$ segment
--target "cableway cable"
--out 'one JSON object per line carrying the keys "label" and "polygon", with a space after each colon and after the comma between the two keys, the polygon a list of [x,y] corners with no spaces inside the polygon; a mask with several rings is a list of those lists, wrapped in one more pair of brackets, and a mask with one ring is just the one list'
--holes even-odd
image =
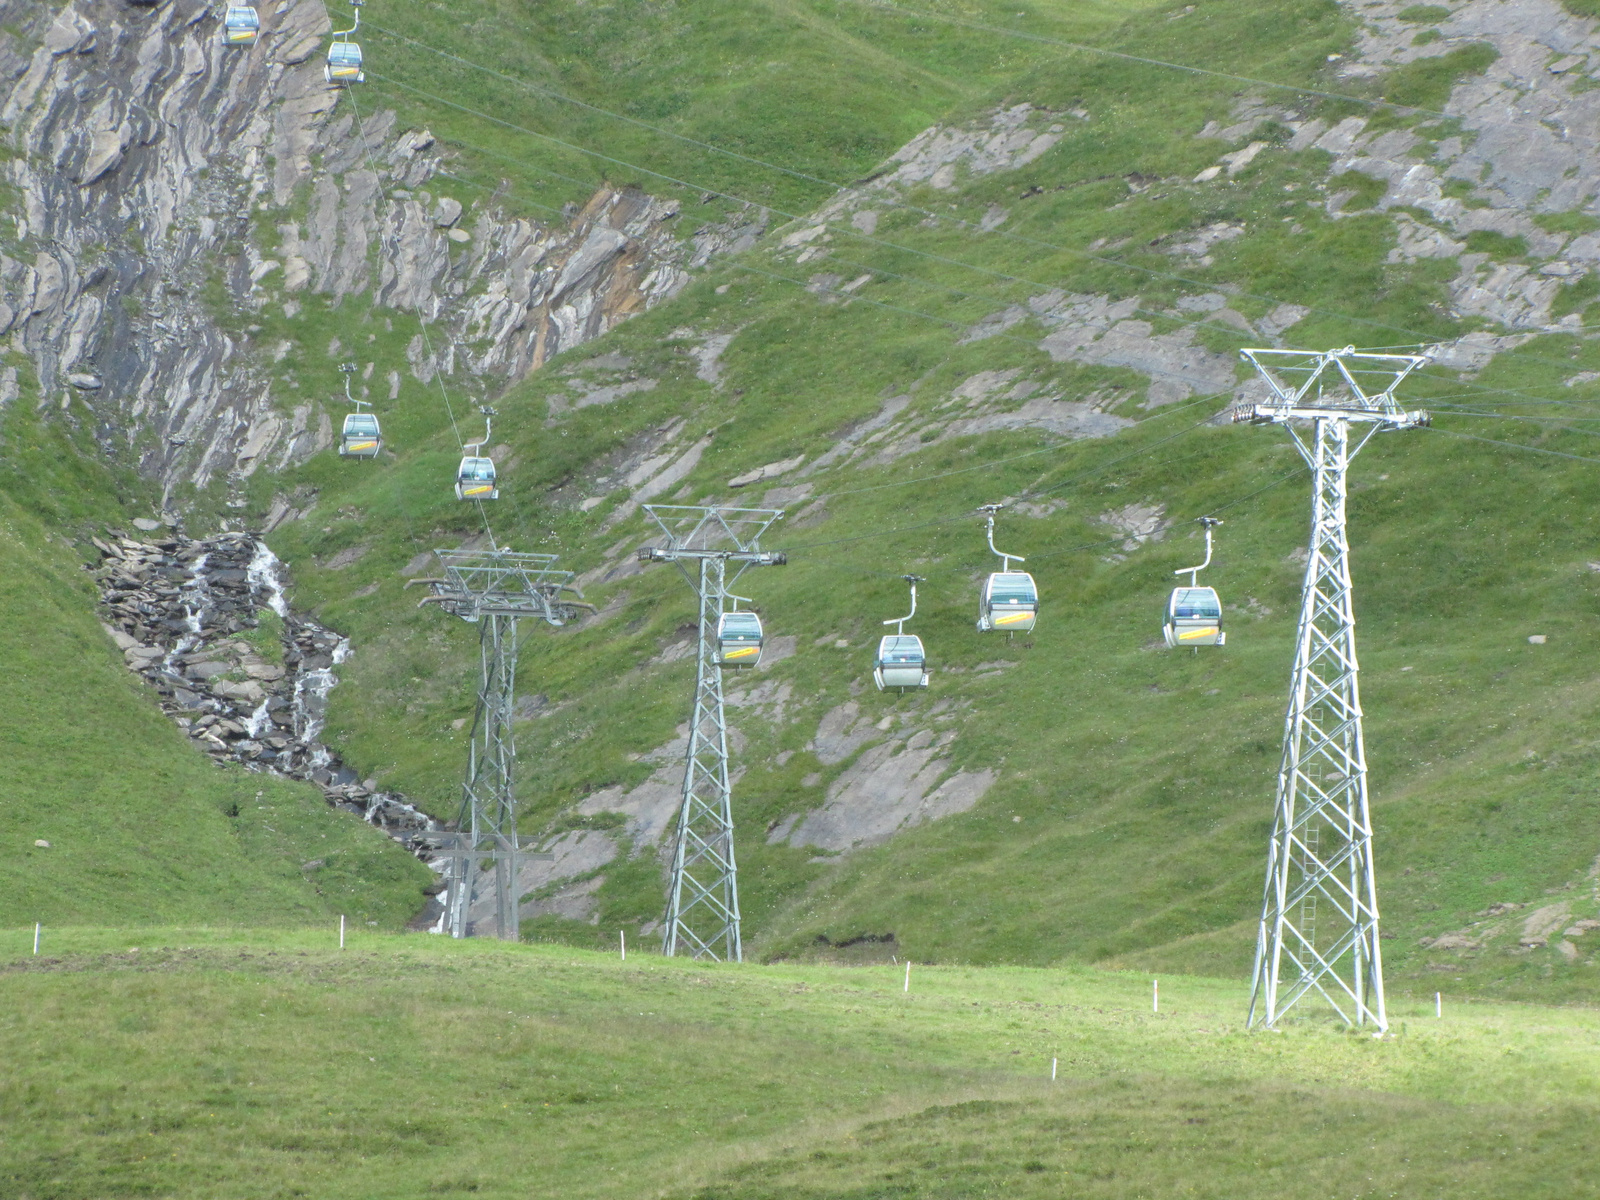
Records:
{"label": "cableway cable", "polygon": [[[454,436],[459,450],[464,451],[464,446],[445,382],[443,364],[435,357],[428,331],[427,315],[419,309],[419,327],[428,359],[432,364]],[[348,94],[356,125],[357,135],[366,154],[369,166],[376,177],[381,177],[371,146],[365,136],[363,123],[353,89],[347,86],[343,90]],[[499,547],[487,513],[481,500],[474,499],[475,504],[491,549]]]}
{"label": "cableway cable", "polygon": [[[813,499],[837,498],[841,496],[937,480],[982,469],[991,469],[995,466],[1047,453],[1057,452],[1066,447],[1062,446],[1046,447],[998,460],[994,460],[964,468],[875,485],[820,494]],[[1209,418],[1181,432],[1143,449],[1113,460],[1047,488],[1030,490],[1017,498],[1022,499],[1051,493],[1118,463],[1136,457],[1194,429],[1211,422]],[[844,544],[897,535],[965,519],[966,513],[956,517],[939,518],[918,524],[872,534],[861,535],[819,543],[803,544],[793,548],[798,551],[838,544]],[[965,328],[964,323],[950,320],[916,310],[848,293],[833,292],[844,298],[942,324],[955,328]],[[741,264],[734,264],[736,268],[809,290],[811,285],[791,277]],[[1528,449],[1539,453],[1554,454],[1583,461],[1600,461],[1584,459],[1580,456],[1562,454],[1516,443],[1499,442],[1492,439],[1474,438],[1479,440],[1512,448]],[[1137,426],[1160,416],[1168,415],[1208,400],[1219,398],[1222,394],[1198,397],[1181,406],[1135,423]],[[1001,333],[994,336],[1007,338],[1036,349],[1036,343],[1031,340]],[[1473,435],[1462,434],[1457,431],[1440,429],[1440,431],[1463,437],[1473,437]],[[1501,415],[1498,419],[1519,419],[1512,414]],[[1583,433],[1594,432],[1574,428],[1569,431]],[[444,392],[447,410],[449,406],[448,394]],[[427,352],[432,357],[431,344]],[[450,417],[454,426],[453,411]],[[441,377],[441,390],[443,393],[443,382]],[[483,507],[479,501],[480,513]],[[485,514],[485,523],[487,529],[487,518]],[[491,542],[494,537],[490,531]],[[459,431],[457,437],[459,445]]]}
{"label": "cableway cable", "polygon": [[1508,442],[1435,426],[1428,426],[1430,431],[1473,441],[1581,462],[1600,465],[1600,458],[1583,456],[1520,443]]}
{"label": "cableway cable", "polygon": [[[831,189],[836,194],[846,193],[852,186],[800,171],[709,143],[565,94],[547,86],[514,77],[461,56],[416,41],[396,32],[384,30],[388,34],[413,46],[441,56],[459,64],[535,93],[573,105],[612,119],[630,124],[698,148],[723,155]],[[1169,272],[1164,272],[1074,248],[1044,241],[999,228],[986,229],[981,225],[912,204],[890,195],[874,198],[888,207],[897,208],[954,224],[970,232],[1022,241],[1035,247],[1050,249],[1102,264],[1149,274],[1199,287],[1207,287],[1204,282]],[[1417,331],[1323,308],[1309,307],[1307,312],[1405,333],[1416,333]],[[1350,100],[1441,117],[1448,115],[1424,109],[1413,109],[1383,101],[1374,101],[1333,93],[1311,91],[1311,94],[1341,100]],[[686,181],[672,180],[680,185],[749,205],[758,203],[727,193],[709,191]],[[1182,70],[1199,70],[1156,60],[1139,58],[1107,51],[1107,53],[1152,65],[1171,67]],[[880,245],[895,246],[852,229],[840,231]],[[1188,321],[1166,314],[1139,309],[1147,314],[1194,325],[1206,324],[1201,322]],[[945,262],[992,274],[983,268],[940,256],[936,256]],[[1243,293],[1251,298],[1279,304],[1286,302],[1264,294]],[[1417,342],[1388,347],[1377,347],[1368,349],[1404,349],[1437,343]],[[773,208],[768,209],[789,220],[801,220],[810,218]],[[1038,282],[1017,277],[1000,275],[999,277],[1038,286],[1047,286]],[[1204,72],[1234,81],[1248,78],[1215,72]],[[1094,49],[1070,43],[1061,43],[1071,48],[1090,50]],[[638,164],[625,164],[637,170],[649,171]],[[908,247],[894,247],[914,253],[924,253]],[[870,6],[894,9],[898,6],[874,4]],[[592,153],[581,147],[568,147],[577,149],[583,153]],[[1013,32],[995,29],[994,32],[1004,33]],[[1536,359],[1535,361],[1553,362],[1554,360]],[[657,175],[668,180],[672,177]]]}
{"label": "cableway cable", "polygon": [[[1269,81],[1208,68],[1157,59],[1022,31],[993,26],[950,15],[914,9],[881,0],[852,0],[861,7],[943,22],[1015,39],[1051,45],[1083,53],[1275,90],[1288,91],[1315,98],[1356,104],[1447,121],[1463,121],[1463,116],[1424,107],[1408,105],[1380,97],[1368,97]],[[1517,130],[1521,128],[1508,122],[1485,121],[1481,127]]]}
{"label": "cableway cable", "polygon": [[[615,165],[642,172],[680,187],[699,191],[705,194],[712,194],[729,201],[749,205],[753,203],[733,194],[712,189],[705,189],[691,183],[642,166],[573,144],[514,124],[478,111],[431,94],[395,79],[387,79],[387,81],[432,101],[441,103],[470,115],[547,141],[566,149],[591,156]],[[909,247],[862,235],[856,234],[864,240],[891,250],[898,250],[966,269],[990,275],[1007,281],[1024,283],[1030,286],[1042,287],[1046,286],[1040,282],[989,270],[978,266],[945,256],[932,254]],[[1029,241],[1033,241],[1042,246],[1073,254],[1129,269],[1138,270],[1148,274],[1161,275],[1197,286],[1205,286],[1199,281],[1189,280],[1174,273],[1158,272],[1148,268],[1142,268],[1112,259],[1105,259],[1098,256],[1087,255],[1067,247],[1056,246],[1048,243],[1037,243],[1037,239],[1022,239]],[[888,304],[865,297],[850,297],[865,302],[874,306],[929,320],[933,320],[949,327],[963,327],[963,323],[937,317],[931,314],[923,313],[900,306]],[[964,293],[956,289],[926,281],[914,276],[906,276],[863,264],[858,264],[861,268],[873,273],[890,276],[914,282],[919,282],[957,294],[999,303],[995,298],[974,296],[970,293]],[[1554,451],[1548,451],[1515,443],[1499,442],[1493,439],[1476,438],[1472,435],[1462,434],[1457,431],[1447,430],[1439,430],[1459,436],[1466,437],[1512,448],[1526,449],[1541,453],[1554,454],[1563,457],[1577,459],[1581,461],[1600,461],[1596,460],[1585,459],[1581,456],[1569,455]],[[798,286],[807,287],[808,285],[792,278],[754,268],[747,267],[740,264],[740,269],[749,271]],[[1379,324],[1332,311],[1311,309],[1324,315],[1359,321],[1368,324]],[[1516,392],[1483,388],[1476,388],[1473,393],[1479,395],[1502,394],[1527,394],[1524,392]],[[1205,324],[1202,322],[1186,321],[1182,318],[1177,318],[1165,313],[1150,313],[1165,319],[1193,325]],[[798,215],[785,213],[781,210],[775,209],[768,206],[759,206],[767,209],[791,220],[797,220],[801,219]],[[749,156],[738,155],[734,152],[726,152],[756,164],[766,166],[773,166],[773,164],[766,164]],[[708,143],[701,143],[691,139],[684,138],[680,140],[693,142],[702,148],[716,150],[721,150]],[[1491,419],[1519,419],[1516,415],[1509,414],[1493,414]],[[505,76],[488,68],[479,68],[514,83],[510,76]],[[1008,340],[1015,340],[1036,348],[1036,343],[1028,339],[1012,338]],[[806,177],[828,186],[838,188],[839,185],[812,177]],[[456,56],[446,54],[446,56],[461,62],[466,65],[478,66]],[[883,485],[874,485],[869,488],[856,490],[876,490],[880,487],[898,486],[892,483]],[[586,105],[583,106],[608,115],[621,115],[608,113],[596,106]],[[786,168],[775,168],[792,175],[803,176],[803,173],[793,172]],[[953,220],[944,214],[936,214],[929,212],[929,215],[936,216],[942,220]],[[1386,326],[1381,327],[1392,328],[1400,332],[1413,332],[1402,327]],[[557,93],[547,92],[556,98],[563,99],[570,99]],[[1273,302],[1277,302],[1271,297],[1262,296],[1257,298]],[[964,226],[970,226],[969,222],[956,221],[952,222]],[[956,472],[943,474],[961,473],[967,470],[977,468],[964,468]],[[1044,490],[1047,492],[1068,484],[1060,484],[1053,488]],[[1045,451],[1039,451],[1016,457],[1027,457],[1034,453],[1041,453]],[[645,124],[629,118],[624,118],[636,124]],[[444,394],[448,408],[448,394],[446,390]],[[1406,345],[1423,345],[1427,343],[1409,343]],[[1571,429],[1572,432],[1591,432],[1582,430]],[[428,340],[424,326],[424,336],[425,344]],[[566,177],[573,182],[580,183],[584,182]],[[450,417],[454,426],[453,410]],[[837,259],[837,256],[830,254],[829,257]],[[431,359],[432,353],[430,344],[429,353]],[[443,392],[443,380],[441,379],[441,389]],[[858,539],[853,538],[844,540],[854,541]],[[553,175],[560,174],[555,172],[548,172]],[[979,232],[996,232],[984,230]],[[485,522],[487,527],[487,518],[485,514]],[[1480,414],[1487,417],[1491,414]],[[903,207],[914,208],[914,206],[904,206]],[[1007,235],[1016,237],[1021,235]],[[919,210],[926,212],[930,210]],[[459,443],[459,432],[457,434]],[[916,482],[913,480],[905,482]]]}
{"label": "cableway cable", "polygon": [[[418,96],[477,118],[613,165],[635,171],[702,195],[711,195],[730,202],[771,212],[792,222],[811,218],[759,203],[728,192],[696,184],[517,124],[441,97],[394,78],[372,72],[373,77],[395,85]],[[1000,236],[1103,264],[1205,289],[1211,289],[1212,285],[1175,273],[1130,263],[1003,230],[984,230],[977,224],[884,197],[884,203],[947,221],[971,232]],[[867,235],[851,227],[829,224],[832,228],[843,234],[882,248],[903,252],[1013,283],[1052,290],[1052,285]],[[1306,308],[1305,312],[1397,332],[1414,334],[1418,331],[1332,310],[1296,305]],[[1211,323],[1187,319],[1168,313],[1139,308],[1139,312],[1165,321],[1202,327]],[[1526,389],[1495,389],[1476,387],[1474,394],[1530,396]],[[1275,304],[1289,303],[1266,294],[1244,292],[1239,295]],[[982,297],[987,302],[1001,306],[996,313],[1013,305],[994,297]],[[1556,364],[1554,360],[1531,355],[1527,360]],[[863,269],[892,274],[882,269],[863,265]],[[550,171],[554,175],[582,184],[579,180]],[[1418,377],[1443,379],[1423,371]],[[1419,342],[1405,345],[1425,345],[1438,343]],[[935,287],[946,286],[924,281]],[[1460,380],[1448,380],[1460,386]],[[1559,363],[1564,369],[1571,364]]]}

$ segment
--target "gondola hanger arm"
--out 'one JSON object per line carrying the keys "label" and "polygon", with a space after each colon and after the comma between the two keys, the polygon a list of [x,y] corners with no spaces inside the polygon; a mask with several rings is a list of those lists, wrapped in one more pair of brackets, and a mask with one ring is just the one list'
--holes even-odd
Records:
{"label": "gondola hanger arm", "polygon": [[995,516],[1000,509],[1004,507],[1003,503],[980,506],[979,511],[986,514],[986,529],[988,545],[990,551],[1003,560],[1002,571],[1008,573],[1011,569],[1010,564],[1013,559],[1019,563],[1026,562],[1026,558],[1022,556],[999,551],[995,546],[993,537],[995,520]]}
{"label": "gondola hanger arm", "polygon": [[1220,519],[1209,517],[1198,518],[1205,530],[1206,548],[1205,559],[1199,566],[1178,569],[1173,572],[1175,576],[1179,576],[1188,572],[1191,576],[1191,587],[1197,587],[1197,576],[1199,571],[1208,567],[1212,561],[1213,549],[1213,528],[1223,523]]}
{"label": "gondola hanger arm", "polygon": [[911,611],[902,618],[883,620],[882,625],[896,625],[896,635],[903,635],[903,626],[904,622],[913,618],[916,612],[917,584],[925,579],[914,575],[906,575],[901,577],[910,584],[911,594]]}
{"label": "gondola hanger arm", "polygon": [[332,36],[336,41],[346,39],[352,34],[358,31],[360,20],[360,8],[365,0],[350,0],[353,10],[353,17],[354,23],[350,29],[342,31],[334,31]]}

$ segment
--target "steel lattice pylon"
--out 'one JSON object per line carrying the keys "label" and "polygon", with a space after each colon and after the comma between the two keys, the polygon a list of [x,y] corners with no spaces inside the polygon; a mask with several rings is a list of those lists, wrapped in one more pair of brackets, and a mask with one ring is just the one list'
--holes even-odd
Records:
{"label": "steel lattice pylon", "polygon": [[[480,626],[480,679],[460,809],[453,832],[428,834],[450,861],[443,928],[456,938],[477,933],[470,911],[487,886],[493,897],[496,937],[516,941],[520,935],[518,872],[520,863],[541,857],[521,848],[518,834],[514,771],[516,755],[513,727],[519,620],[528,616],[559,626],[585,604],[560,597],[570,587],[571,573],[555,569],[556,556],[495,551],[440,550],[435,552],[445,570],[442,577],[408,581],[429,586],[432,593],[422,600]],[[484,870],[484,862],[493,862],[492,872]]]}
{"label": "steel lattice pylon", "polygon": [[[671,957],[684,947],[693,957],[742,962],[734,834],[721,670],[715,651],[718,623],[728,597],[727,587],[750,565],[784,565],[784,554],[760,551],[759,536],[784,514],[779,510],[647,505],[646,511],[666,536],[666,545],[640,549],[640,560],[675,562],[699,597],[698,648],[694,708],[689,732],[681,806],[663,932],[663,953]],[[698,573],[691,577],[684,563],[697,561]],[[737,564],[730,579],[727,564]]]}
{"label": "steel lattice pylon", "polygon": [[[1346,518],[1347,474],[1349,462],[1375,431],[1426,425],[1426,413],[1399,411],[1393,389],[1426,357],[1362,354],[1347,348],[1328,352],[1243,350],[1273,392],[1274,401],[1241,409],[1234,419],[1285,425],[1313,473],[1313,517],[1255,959],[1249,1025],[1272,1029],[1295,1004],[1315,991],[1349,1024],[1387,1030],[1358,668]],[[1352,423],[1368,427],[1354,448],[1349,440]]]}

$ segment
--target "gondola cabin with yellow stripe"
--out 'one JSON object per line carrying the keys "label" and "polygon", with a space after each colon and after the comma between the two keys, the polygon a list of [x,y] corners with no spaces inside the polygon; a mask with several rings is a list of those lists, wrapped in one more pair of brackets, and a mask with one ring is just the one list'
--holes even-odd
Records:
{"label": "gondola cabin with yellow stripe", "polygon": [[381,425],[376,415],[365,410],[370,406],[368,401],[356,398],[352,394],[352,380],[360,366],[354,362],[340,364],[338,370],[343,374],[346,399],[355,409],[344,417],[339,445],[340,457],[367,459],[376,458],[382,449]]}
{"label": "gondola cabin with yellow stripe", "polygon": [[1174,588],[1169,597],[1163,628],[1163,638],[1168,648],[1219,646],[1225,645],[1220,599],[1215,589],[1197,585],[1197,573],[1211,564],[1213,545],[1213,528],[1223,522],[1215,518],[1203,517],[1199,522],[1204,526],[1206,543],[1206,558],[1199,566],[1175,570],[1174,575],[1191,574],[1190,585]]}
{"label": "gondola cabin with yellow stripe", "polygon": [[1031,573],[1011,570],[1011,561],[1026,562],[1022,556],[999,551],[994,544],[995,517],[1003,504],[984,505],[978,510],[986,515],[986,535],[989,550],[1002,559],[1002,569],[987,576],[981,592],[977,628],[981,632],[1001,631],[1009,633],[1032,632],[1036,625],[1039,606],[1039,591]]}
{"label": "gondola cabin with yellow stripe", "polygon": [[344,419],[339,452],[342,457],[359,458],[375,458],[380,453],[382,445],[381,432],[378,419],[374,414],[361,412],[348,414]]}
{"label": "gondola cabin with yellow stripe", "polygon": [[351,38],[359,29],[361,0],[351,0],[354,9],[354,23],[349,30],[334,31],[325,62],[325,79],[329,84],[344,85],[365,82],[361,46]]}
{"label": "gondola cabin with yellow stripe", "polygon": [[716,661],[723,667],[749,668],[758,665],[764,641],[764,631],[759,615],[746,611],[731,611],[720,614],[717,630]]}
{"label": "gondola cabin with yellow stripe", "polygon": [[982,592],[977,626],[980,631],[1030,632],[1035,628],[1038,611],[1038,589],[1031,574],[1024,572],[995,572],[987,577]]}
{"label": "gondola cabin with yellow stripe", "polygon": [[497,500],[499,496],[495,466],[491,458],[467,454],[460,460],[455,487],[455,493],[458,500],[468,501]]}
{"label": "gondola cabin with yellow stripe", "polygon": [[222,34],[222,41],[225,46],[234,47],[248,47],[257,41],[260,29],[260,20],[258,12],[253,6],[247,5],[229,4],[226,9]]}
{"label": "gondola cabin with yellow stripe", "polygon": [[486,420],[485,434],[481,440],[465,443],[456,478],[455,491],[456,499],[464,501],[480,501],[497,500],[499,496],[495,463],[484,451],[492,435],[492,418],[496,414],[494,409],[479,405]]}
{"label": "gondola cabin with yellow stripe", "polygon": [[1209,587],[1178,587],[1171,593],[1163,629],[1165,643],[1169,648],[1225,645],[1226,636],[1222,629],[1220,600],[1216,591]]}

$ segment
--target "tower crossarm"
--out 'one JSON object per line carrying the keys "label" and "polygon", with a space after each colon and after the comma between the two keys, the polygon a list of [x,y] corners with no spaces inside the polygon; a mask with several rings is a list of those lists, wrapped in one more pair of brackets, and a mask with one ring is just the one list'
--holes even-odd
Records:
{"label": "tower crossarm", "polygon": [[659,549],[677,551],[706,551],[723,549],[744,554],[759,553],[759,538],[769,527],[784,516],[784,510],[732,508],[713,506],[644,505],[644,511],[665,537],[665,544]]}
{"label": "tower crossarm", "polygon": [[559,627],[583,609],[594,611],[572,584],[573,572],[556,569],[557,555],[525,554],[502,550],[438,550],[434,551],[443,569],[442,576],[409,580],[406,586],[419,585],[431,589],[418,606],[433,605],[472,623],[488,616],[536,618]]}
{"label": "tower crossarm", "polygon": [[1340,419],[1356,423],[1367,423],[1389,428],[1400,429],[1427,426],[1431,424],[1431,415],[1423,410],[1388,413],[1367,410],[1355,410],[1333,407],[1276,405],[1268,403],[1259,403],[1240,407],[1234,411],[1232,420],[1237,423],[1262,424],[1282,424],[1292,421],[1302,421],[1322,419]]}
{"label": "tower crossarm", "polygon": [[688,559],[714,559],[756,565],[786,565],[787,559],[783,552],[749,552],[714,550],[696,550],[653,547],[643,547],[638,552],[638,561],[671,562]]}
{"label": "tower crossarm", "polygon": [[1394,396],[1395,389],[1414,371],[1431,360],[1429,354],[1390,354],[1365,352],[1349,346],[1340,349],[1317,351],[1271,348],[1244,348],[1239,352],[1242,360],[1251,364],[1271,395],[1267,401],[1246,406],[1241,418],[1248,421],[1274,422],[1332,416],[1354,421],[1403,426],[1415,423],[1420,414],[1402,412]]}

